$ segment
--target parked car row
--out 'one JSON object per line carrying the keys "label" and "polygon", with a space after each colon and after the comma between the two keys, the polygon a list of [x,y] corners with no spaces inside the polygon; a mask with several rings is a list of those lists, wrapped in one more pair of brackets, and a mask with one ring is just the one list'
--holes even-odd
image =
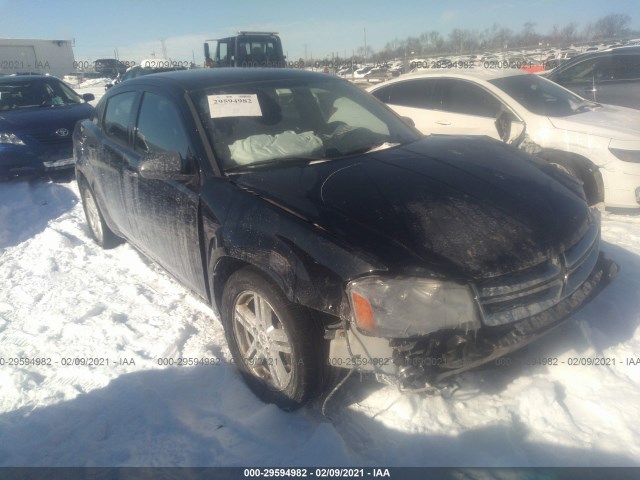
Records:
{"label": "parked car row", "polygon": [[[544,161],[487,136],[424,136],[370,95],[345,80],[319,73],[278,69],[209,69],[144,75],[113,87],[102,97],[90,119],[77,123],[73,136],[77,180],[88,223],[97,244],[110,248],[124,239],[158,263],[219,312],[233,359],[250,388],[261,398],[288,410],[299,407],[322,391],[332,366],[370,372],[398,383],[402,388],[420,390],[519,348],[549,332],[592,299],[614,277],[618,267],[600,252],[599,211],[588,208],[581,185],[571,176]],[[503,139],[513,138],[504,118]],[[532,90],[555,85],[535,76],[541,83]]]}

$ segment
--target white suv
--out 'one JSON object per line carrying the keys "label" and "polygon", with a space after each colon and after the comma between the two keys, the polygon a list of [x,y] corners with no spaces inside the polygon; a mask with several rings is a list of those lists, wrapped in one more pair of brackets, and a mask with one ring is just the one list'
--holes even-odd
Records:
{"label": "white suv", "polygon": [[603,105],[586,100],[566,89],[540,76],[516,70],[480,69],[452,69],[404,76],[369,88],[370,92],[401,115],[412,119],[417,129],[426,134],[471,135],[485,135],[504,141],[545,159],[578,178],[584,183],[585,193],[590,204],[604,202],[607,207],[640,209],[640,111],[623,107]]}

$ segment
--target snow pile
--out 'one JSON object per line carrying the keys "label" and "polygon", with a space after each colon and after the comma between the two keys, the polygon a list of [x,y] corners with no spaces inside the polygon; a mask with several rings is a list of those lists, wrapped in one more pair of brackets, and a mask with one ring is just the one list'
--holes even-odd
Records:
{"label": "snow pile", "polygon": [[83,88],[100,87],[104,87],[106,84],[113,83],[113,79],[107,78],[85,78],[81,76],[71,75],[66,75],[63,80],[70,85],[74,87],[74,89]]}
{"label": "snow pile", "polygon": [[[457,379],[460,388],[450,396],[428,396],[404,393],[354,375],[328,405],[328,418],[320,415],[320,401],[290,415],[257,400],[244,384],[230,360],[221,325],[209,308],[127,244],[104,251],[91,242],[75,182],[15,181],[0,183],[0,360],[0,466],[174,466],[293,465],[517,466],[554,465],[640,465],[640,366],[628,362],[640,357],[640,218],[604,214],[603,220],[604,251],[621,265],[620,276],[598,298],[558,330],[505,361],[504,365],[467,373]],[[615,366],[568,365],[572,358],[616,358]],[[180,358],[212,358],[215,364],[207,367],[179,367],[174,364]],[[540,361],[545,358],[557,359],[557,366]]]}
{"label": "snow pile", "polygon": [[94,78],[92,79],[85,79],[78,84],[78,86],[83,88],[100,87],[104,87],[105,85],[113,83],[113,79],[109,78]]}

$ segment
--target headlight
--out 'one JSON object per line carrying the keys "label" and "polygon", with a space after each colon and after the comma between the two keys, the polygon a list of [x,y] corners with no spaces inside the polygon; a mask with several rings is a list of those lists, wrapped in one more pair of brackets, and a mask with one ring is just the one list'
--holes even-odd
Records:
{"label": "headlight", "polygon": [[636,150],[626,150],[615,148],[609,148],[610,152],[619,159],[625,162],[640,163],[640,151]]}
{"label": "headlight", "polygon": [[0,144],[9,144],[20,145],[24,145],[26,144],[15,135],[16,134],[10,133],[1,133],[0,131]]}
{"label": "headlight", "polygon": [[403,338],[427,334],[442,329],[478,329],[480,325],[473,296],[470,287],[449,282],[415,277],[399,278],[367,277],[350,282],[347,287],[355,324],[362,330],[380,337]]}

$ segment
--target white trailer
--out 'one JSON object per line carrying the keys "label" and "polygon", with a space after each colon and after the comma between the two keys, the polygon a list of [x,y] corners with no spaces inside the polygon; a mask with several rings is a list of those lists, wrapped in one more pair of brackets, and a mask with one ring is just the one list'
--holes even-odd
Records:
{"label": "white trailer", "polygon": [[18,73],[33,73],[50,74],[60,78],[69,73],[76,70],[71,40],[10,39],[0,39],[0,76]]}

